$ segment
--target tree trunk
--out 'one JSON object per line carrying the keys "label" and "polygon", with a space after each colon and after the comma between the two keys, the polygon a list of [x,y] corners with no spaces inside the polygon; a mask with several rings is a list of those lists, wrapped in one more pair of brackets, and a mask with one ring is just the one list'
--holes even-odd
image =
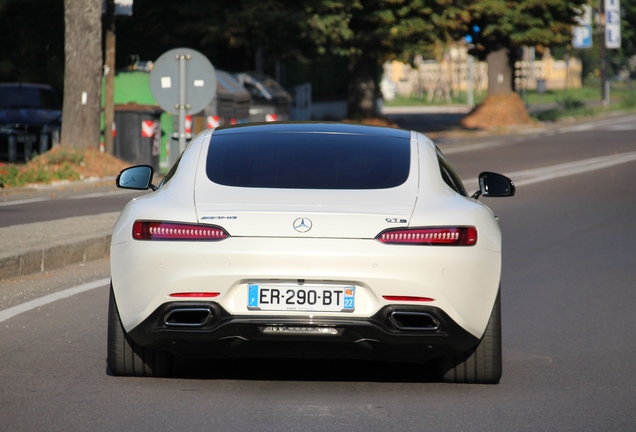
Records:
{"label": "tree trunk", "polygon": [[506,48],[502,48],[487,55],[488,75],[488,95],[506,95],[513,92],[513,71],[510,59],[510,51]]}
{"label": "tree trunk", "polygon": [[105,37],[104,73],[105,77],[104,94],[104,131],[103,133],[105,153],[112,155],[114,154],[114,139],[113,135],[114,117],[114,84],[115,70],[116,44],[115,21],[115,0],[107,0],[106,5],[106,10],[104,23]]}
{"label": "tree trunk", "polygon": [[374,72],[375,72],[375,65],[372,59],[364,57],[360,58],[352,58],[349,67],[348,94],[348,116],[351,118],[368,118],[375,116],[375,104],[376,88]]}
{"label": "tree trunk", "polygon": [[102,0],[64,0],[65,18],[65,70],[63,116],[61,139],[63,145],[75,147],[89,147],[98,148],[100,137],[101,81],[102,72],[102,47],[101,43],[102,29],[101,21],[102,5]]}

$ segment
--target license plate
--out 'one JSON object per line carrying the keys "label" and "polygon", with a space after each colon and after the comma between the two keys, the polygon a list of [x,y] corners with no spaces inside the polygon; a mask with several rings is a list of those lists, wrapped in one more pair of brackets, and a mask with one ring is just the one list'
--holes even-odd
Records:
{"label": "license plate", "polygon": [[315,311],[338,312],[353,312],[355,307],[355,288],[351,286],[323,285],[260,284],[248,284],[248,309],[255,310],[288,311]]}

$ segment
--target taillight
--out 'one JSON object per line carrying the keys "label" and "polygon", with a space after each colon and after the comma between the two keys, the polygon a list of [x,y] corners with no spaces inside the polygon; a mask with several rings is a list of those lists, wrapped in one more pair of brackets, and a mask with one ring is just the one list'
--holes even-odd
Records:
{"label": "taillight", "polygon": [[230,237],[228,233],[220,227],[206,225],[186,224],[167,222],[145,221],[135,221],[133,225],[133,238],[137,240],[161,240],[194,241],[218,241]]}
{"label": "taillight", "polygon": [[390,244],[436,245],[457,246],[471,246],[477,243],[477,229],[474,227],[435,227],[432,228],[393,229],[382,232],[378,235],[377,240],[383,243]]}

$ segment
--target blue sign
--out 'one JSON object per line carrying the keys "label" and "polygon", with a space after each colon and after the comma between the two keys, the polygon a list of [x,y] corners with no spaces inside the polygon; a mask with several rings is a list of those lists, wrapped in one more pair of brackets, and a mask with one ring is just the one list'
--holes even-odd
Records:
{"label": "blue sign", "polygon": [[577,26],[573,27],[573,47],[576,49],[583,49],[592,47],[592,29],[591,25],[585,25],[583,26]]}

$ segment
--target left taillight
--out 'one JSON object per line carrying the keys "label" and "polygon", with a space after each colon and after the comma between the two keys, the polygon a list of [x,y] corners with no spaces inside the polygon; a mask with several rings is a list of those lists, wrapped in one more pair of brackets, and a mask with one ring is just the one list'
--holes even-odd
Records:
{"label": "left taillight", "polygon": [[399,244],[453,246],[471,246],[477,243],[477,229],[474,227],[433,227],[431,228],[416,228],[406,229],[402,228],[386,230],[379,234],[376,238],[379,241],[386,244]]}
{"label": "left taillight", "polygon": [[134,221],[132,235],[135,240],[163,240],[186,241],[219,241],[228,238],[229,234],[222,228],[215,226],[192,224],[187,224],[157,221]]}

